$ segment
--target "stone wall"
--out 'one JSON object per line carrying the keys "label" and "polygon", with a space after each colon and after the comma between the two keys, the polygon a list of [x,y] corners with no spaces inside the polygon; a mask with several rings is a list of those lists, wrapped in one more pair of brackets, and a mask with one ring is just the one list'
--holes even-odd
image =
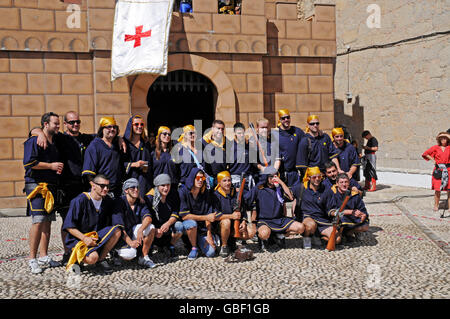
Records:
{"label": "stone wall", "polygon": [[[449,116],[450,104],[449,66],[450,56],[450,38],[448,34],[410,42],[388,48],[371,49],[337,57],[335,80],[335,124],[344,123],[362,143],[360,135],[363,129],[369,129],[380,142],[377,165],[382,169],[409,172],[430,172],[432,164],[423,160],[420,155],[428,148],[435,144],[435,136],[441,131],[446,131],[450,126]],[[383,44],[440,31],[450,31],[450,13],[447,0],[428,1],[424,0],[411,1],[405,0],[394,1],[384,0],[374,1],[368,0],[336,0],[337,48],[338,54],[346,51],[349,44],[351,50],[378,44]],[[368,6],[374,3],[381,7],[381,28],[369,28],[365,22],[371,13],[366,11]],[[346,102],[348,79],[349,89],[353,96],[351,103]],[[349,75],[347,71],[348,58],[350,63]]]}
{"label": "stone wall", "polygon": [[[41,114],[52,111],[62,115],[69,110],[77,110],[81,116],[83,133],[96,131],[99,118],[104,115],[114,115],[123,129],[130,115],[137,112],[146,114],[148,110],[146,99],[148,89],[157,76],[139,75],[110,82],[112,32],[115,0],[81,1],[80,28],[67,28],[66,19],[71,13],[66,11],[68,4],[57,0],[0,0],[0,171],[0,208],[24,207],[26,202],[22,192],[24,171],[22,163],[23,145],[30,129],[39,125]],[[270,118],[272,126],[276,124],[276,112],[281,108],[288,108],[292,115],[292,124],[304,128],[307,116],[313,112],[321,117],[321,127],[329,131],[334,124],[333,99],[333,75],[336,52],[335,6],[315,6],[315,16],[306,22],[297,20],[297,0],[243,0],[242,16],[217,15],[217,2],[209,0],[195,0],[193,14],[173,13],[169,50],[169,71],[183,69],[198,72],[208,77],[217,89],[216,115],[224,120],[228,127],[239,121],[247,124],[263,117]]]}

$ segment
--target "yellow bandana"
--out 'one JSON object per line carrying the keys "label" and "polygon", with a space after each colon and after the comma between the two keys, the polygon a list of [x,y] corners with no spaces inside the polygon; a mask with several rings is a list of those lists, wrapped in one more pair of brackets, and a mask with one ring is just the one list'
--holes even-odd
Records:
{"label": "yellow bandana", "polygon": [[[77,244],[72,250],[72,252],[66,266],[66,271],[69,271],[72,266],[76,262],[81,263],[84,259],[88,251],[89,248],[81,239]],[[85,234],[83,235],[98,240],[98,233],[94,231]]]}
{"label": "yellow bandana", "polygon": [[315,166],[317,167],[308,167],[303,178],[304,185],[305,189],[306,189],[308,185],[308,181],[310,180],[310,176],[319,175],[319,174],[322,175],[321,171],[320,171],[319,167]]}
{"label": "yellow bandana", "polygon": [[48,188],[48,184],[46,183],[39,183],[36,187],[27,197],[28,201],[34,198],[37,194],[40,194],[45,200],[44,204],[44,208],[47,213],[49,213],[53,210],[54,204],[54,198],[52,194]]}
{"label": "yellow bandana", "polygon": [[114,117],[102,117],[99,122],[100,127],[105,127],[111,125],[117,125],[115,120]]}

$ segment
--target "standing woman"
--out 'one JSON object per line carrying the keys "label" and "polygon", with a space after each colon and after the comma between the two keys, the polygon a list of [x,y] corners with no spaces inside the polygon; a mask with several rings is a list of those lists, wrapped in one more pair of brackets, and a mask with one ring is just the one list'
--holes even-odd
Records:
{"label": "standing woman", "polygon": [[126,179],[133,178],[137,178],[139,184],[140,195],[142,199],[148,191],[153,187],[152,183],[151,152],[150,145],[144,130],[145,126],[143,118],[139,115],[134,115],[129,120],[124,135],[124,140],[126,144],[126,153],[123,162],[124,162]]}
{"label": "standing woman", "polygon": [[179,183],[184,185],[188,176],[189,176],[191,170],[196,167],[202,170],[204,169],[204,163],[202,157],[202,150],[196,148],[196,139],[197,137],[195,127],[192,125],[187,125],[183,127],[183,133],[178,140],[179,143],[175,145],[176,149],[175,154],[177,158],[173,158],[173,160],[177,165],[177,175]]}
{"label": "standing woman", "polygon": [[432,189],[436,191],[434,197],[435,201],[434,206],[434,211],[438,210],[441,192],[442,191],[447,191],[447,202],[446,209],[450,208],[449,207],[450,201],[449,183],[450,167],[450,134],[445,132],[440,132],[436,138],[437,145],[433,146],[423,153],[422,156],[425,160],[434,160],[435,164],[432,176]]}
{"label": "standing woman", "polygon": [[171,153],[172,147],[171,136],[171,132],[170,128],[165,126],[161,126],[158,130],[155,140],[155,149],[151,152],[152,164],[152,175],[155,177],[161,174],[166,174],[170,176],[173,185],[178,185],[178,180],[177,180],[175,171],[176,169],[175,164],[172,160]]}

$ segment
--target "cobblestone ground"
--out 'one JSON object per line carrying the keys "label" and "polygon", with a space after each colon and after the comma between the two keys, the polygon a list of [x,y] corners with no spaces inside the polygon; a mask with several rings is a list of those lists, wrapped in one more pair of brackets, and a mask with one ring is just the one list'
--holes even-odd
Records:
{"label": "cobblestone ground", "polygon": [[[28,250],[28,230],[32,219],[25,217],[12,217],[0,218],[0,298],[22,299],[27,298],[127,298],[240,299],[244,299],[362,298],[450,298],[450,267],[448,250],[450,217],[440,218],[440,214],[432,211],[432,191],[381,185],[379,191],[367,194],[365,200],[370,216],[371,226],[369,232],[362,235],[361,241],[341,246],[334,252],[328,252],[315,243],[312,250],[302,250],[302,236],[287,238],[287,249],[279,250],[273,249],[269,252],[255,252],[255,260],[242,263],[225,263],[221,257],[209,259],[201,257],[194,261],[187,261],[187,253],[181,245],[177,246],[178,260],[170,261],[166,252],[157,252],[152,259],[160,265],[152,270],[143,269],[133,261],[116,268],[111,275],[104,275],[95,269],[85,269],[78,275],[66,273],[64,268],[46,268],[42,274],[32,275],[29,271],[27,260]],[[59,231],[62,222],[59,217],[52,225],[52,235],[50,243],[50,254],[56,261],[62,258],[62,247]],[[258,246],[254,243],[250,243],[252,249]]]}

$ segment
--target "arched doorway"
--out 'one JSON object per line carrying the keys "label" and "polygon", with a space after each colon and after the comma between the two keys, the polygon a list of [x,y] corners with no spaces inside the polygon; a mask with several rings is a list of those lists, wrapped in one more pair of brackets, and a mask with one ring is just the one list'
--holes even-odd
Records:
{"label": "arched doorway", "polygon": [[172,131],[176,128],[190,124],[194,125],[194,120],[202,120],[202,124],[203,130],[209,128],[215,116],[215,107],[217,96],[217,91],[213,83],[206,77],[199,73],[187,70],[177,70],[168,73],[166,76],[159,76],[150,87],[147,94],[147,104],[149,108],[148,116],[147,120],[149,133],[156,133],[158,127],[163,125],[170,127]]}

